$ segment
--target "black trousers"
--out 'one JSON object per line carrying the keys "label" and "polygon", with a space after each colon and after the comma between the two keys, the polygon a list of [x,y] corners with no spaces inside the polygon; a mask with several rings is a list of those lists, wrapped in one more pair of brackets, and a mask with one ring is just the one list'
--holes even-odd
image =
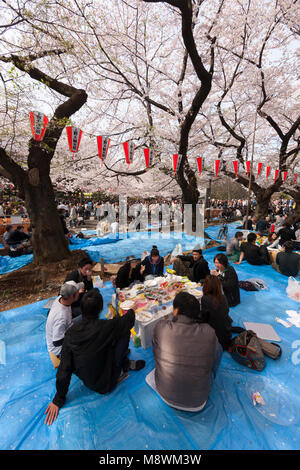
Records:
{"label": "black trousers", "polygon": [[116,379],[120,376],[122,370],[127,372],[129,368],[129,360],[127,357],[127,353],[129,345],[130,339],[130,331],[125,335],[124,335],[118,340],[114,343],[114,375]]}

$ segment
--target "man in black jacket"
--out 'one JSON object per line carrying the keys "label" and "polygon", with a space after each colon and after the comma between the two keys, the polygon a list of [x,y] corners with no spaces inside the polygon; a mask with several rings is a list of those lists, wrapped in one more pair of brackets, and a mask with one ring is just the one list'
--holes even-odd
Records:
{"label": "man in black jacket", "polygon": [[22,246],[22,247],[27,244],[30,243],[30,236],[24,232],[24,227],[20,225],[21,226],[17,226],[16,230],[12,231],[11,232],[7,240],[7,243],[10,247],[15,248]]}
{"label": "man in black jacket", "polygon": [[276,257],[276,262],[272,263],[272,267],[282,274],[288,276],[296,277],[298,274],[300,266],[300,255],[296,253],[293,253],[294,245],[293,241],[288,241],[283,244],[283,251],[279,252]]}
{"label": "man in black jacket", "polygon": [[256,231],[262,235],[264,236],[268,236],[269,231],[270,227],[270,217],[268,216],[263,219],[259,220],[256,225]]}
{"label": "man in black jacket", "polygon": [[82,298],[85,293],[93,288],[92,273],[92,269],[93,263],[90,258],[86,257],[81,260],[78,265],[78,269],[68,274],[64,282],[73,281],[77,284],[83,281],[84,285],[84,289],[80,291],[79,297],[77,301],[73,303],[71,307],[72,309],[72,318],[78,317],[81,313],[80,303]]}
{"label": "man in black jacket", "polygon": [[256,234],[251,232],[247,237],[247,242],[241,243],[241,253],[240,257],[239,262],[233,263],[238,265],[245,259],[249,264],[254,265],[265,265],[270,264],[268,251],[265,246],[260,246],[260,247],[256,245],[256,238],[257,238]]}
{"label": "man in black jacket", "polygon": [[31,241],[30,240],[30,235],[25,233],[23,226],[17,226],[16,230],[10,232],[7,240],[7,244],[9,248],[9,255],[13,257],[22,255],[23,254],[27,254],[32,253]]}
{"label": "man in black jacket", "polygon": [[184,276],[188,276],[191,281],[199,283],[199,282],[204,281],[205,277],[210,274],[210,271],[207,262],[202,255],[202,251],[199,244],[193,248],[192,256],[185,256],[181,255],[171,260],[171,264],[172,263],[177,275]]}
{"label": "man in black jacket", "polygon": [[287,222],[286,221],[283,225],[283,229],[282,227],[278,232],[278,236],[280,239],[280,244],[282,247],[285,242],[293,240],[295,237],[295,233],[293,229],[292,231],[291,225]]}
{"label": "man in black jacket", "polygon": [[130,333],[135,321],[135,315],[133,310],[129,310],[126,315],[110,320],[99,320],[99,315],[103,307],[103,298],[97,289],[93,289],[84,295],[82,302],[82,319],[67,330],[65,335],[61,353],[61,359],[56,378],[56,394],[53,400],[47,408],[45,414],[47,414],[45,424],[51,425],[57,417],[60,408],[64,405],[73,372],[89,388],[97,393],[104,394],[111,392],[118,384],[128,376],[128,370],[140,370],[146,365],[144,360],[132,361],[127,358]]}

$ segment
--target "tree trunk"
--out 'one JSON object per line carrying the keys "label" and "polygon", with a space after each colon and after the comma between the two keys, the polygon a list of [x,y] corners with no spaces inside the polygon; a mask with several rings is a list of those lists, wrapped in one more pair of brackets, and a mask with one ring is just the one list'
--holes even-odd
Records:
{"label": "tree trunk", "polygon": [[182,199],[183,205],[188,204],[192,205],[192,229],[194,233],[196,230],[196,219],[197,221],[196,214],[196,206],[198,202],[199,197],[199,193],[197,187],[192,184],[188,184],[190,185],[184,185],[184,187],[181,187],[182,191]]}
{"label": "tree trunk", "polygon": [[255,216],[256,216],[258,220],[262,219],[268,215],[268,210],[270,202],[271,197],[273,193],[268,191],[264,189],[260,189],[262,190],[255,191],[256,200],[257,204],[255,212]]}
{"label": "tree trunk", "polygon": [[60,261],[69,257],[70,253],[56,205],[54,193],[51,181],[49,176],[45,173],[39,175],[40,180],[38,185],[33,185],[26,181],[24,186],[25,204],[31,221],[32,231],[32,241],[34,256],[34,262],[37,264],[46,264],[49,262],[55,262]]}

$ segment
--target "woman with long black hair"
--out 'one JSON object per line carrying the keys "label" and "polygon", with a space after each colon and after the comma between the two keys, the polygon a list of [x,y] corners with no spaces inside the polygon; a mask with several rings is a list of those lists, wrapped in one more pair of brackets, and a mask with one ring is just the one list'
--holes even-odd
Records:
{"label": "woman with long black hair", "polygon": [[222,284],[223,292],[227,299],[229,307],[234,307],[240,303],[240,290],[238,282],[238,277],[234,268],[231,266],[229,264],[227,256],[221,253],[214,256],[214,262],[217,270],[212,270],[211,274],[219,278]]}
{"label": "woman with long black hair", "polygon": [[201,299],[201,315],[202,321],[209,324],[214,329],[219,342],[224,350],[228,349],[231,339],[231,334],[232,320],[229,315],[229,308],[227,300],[222,290],[222,284],[219,278],[210,274],[205,279],[203,287],[203,296]]}

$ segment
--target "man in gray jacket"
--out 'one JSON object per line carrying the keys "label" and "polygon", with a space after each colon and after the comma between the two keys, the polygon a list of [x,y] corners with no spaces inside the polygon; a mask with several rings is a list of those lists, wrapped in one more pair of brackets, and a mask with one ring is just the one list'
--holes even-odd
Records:
{"label": "man in gray jacket", "polygon": [[181,410],[195,412],[203,409],[208,399],[212,383],[222,357],[222,348],[219,343],[213,328],[206,323],[201,322],[199,301],[193,296],[185,292],[180,292],[175,298],[173,304],[173,320],[162,319],[155,327],[153,334],[153,352],[155,360],[155,369],[147,376],[146,381],[160,396],[168,405]]}

